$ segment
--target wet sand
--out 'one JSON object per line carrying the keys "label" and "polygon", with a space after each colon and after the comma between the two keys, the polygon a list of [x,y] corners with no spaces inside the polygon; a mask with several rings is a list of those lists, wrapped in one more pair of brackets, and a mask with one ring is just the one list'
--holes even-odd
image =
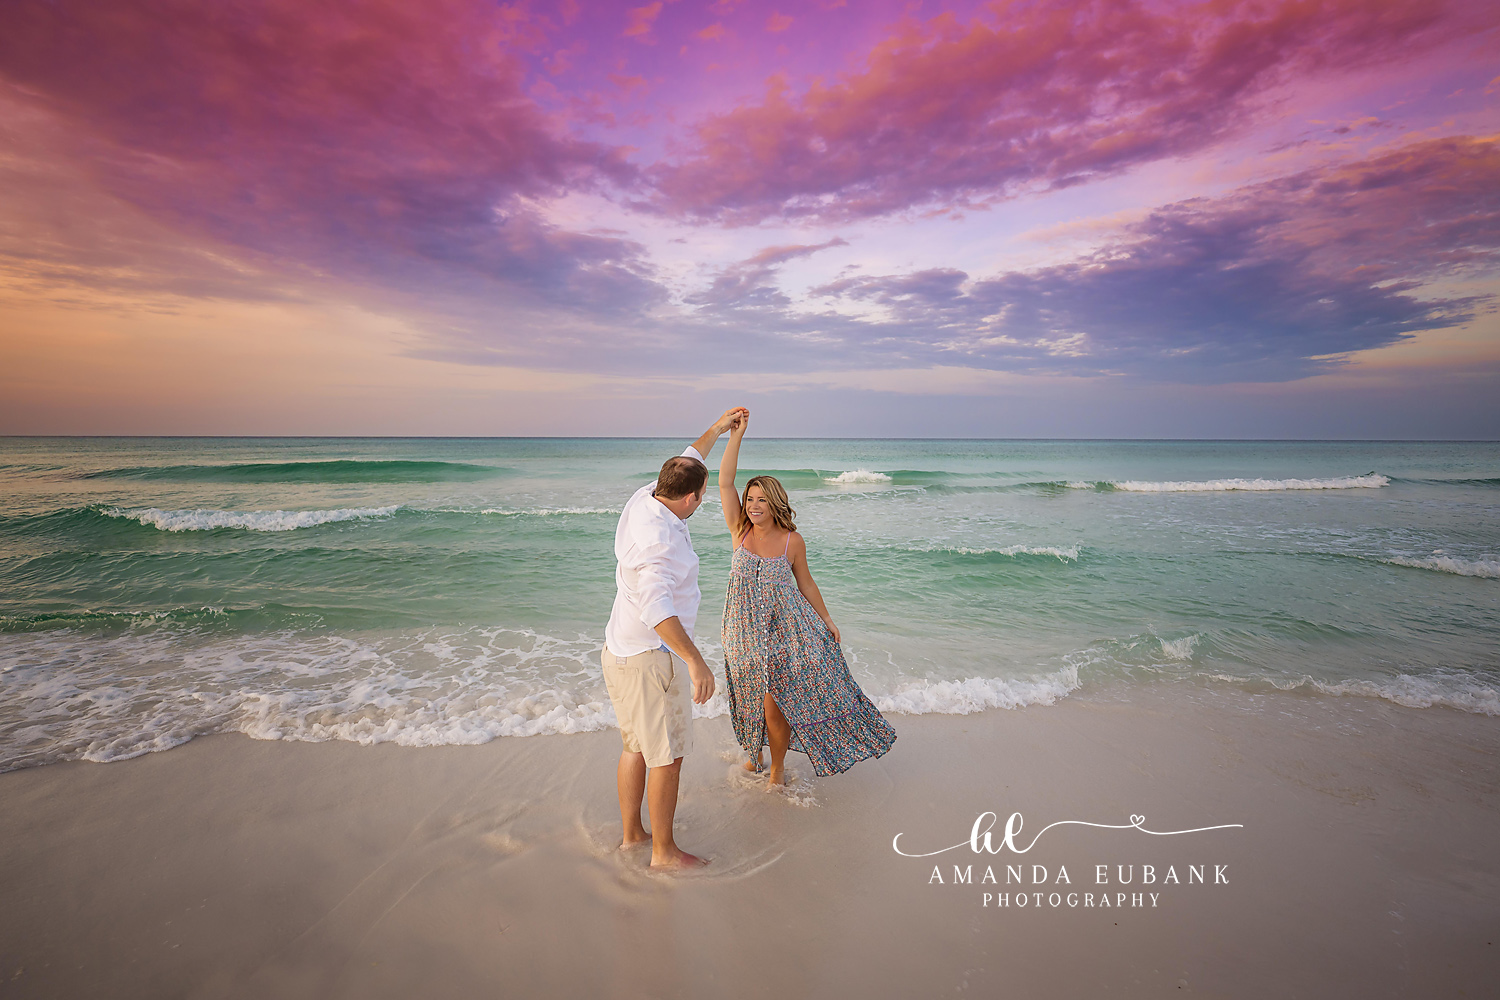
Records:
{"label": "wet sand", "polygon": [[[739,769],[727,719],[697,721],[698,751],[685,762],[678,842],[714,859],[706,874],[668,878],[645,871],[649,851],[616,852],[615,732],[499,740],[478,747],[415,748],[255,741],[232,733],[118,763],[62,763],[0,775],[0,997],[751,997],[1124,996],[1315,997],[1488,996],[1500,969],[1500,719],[1363,699],[1171,685],[1093,690],[1051,706],[962,716],[891,717],[901,736],[889,756],[821,780],[794,754],[791,793],[770,793]],[[1050,822],[1078,820],[1164,832],[1235,823],[1243,827],[1167,836],[1070,824],[1047,830],[1027,853],[974,854],[967,843],[977,815],[997,812],[996,848],[1007,816],[1022,813],[1021,848]],[[907,853],[963,845],[929,859],[903,857],[891,849],[895,834]]]}

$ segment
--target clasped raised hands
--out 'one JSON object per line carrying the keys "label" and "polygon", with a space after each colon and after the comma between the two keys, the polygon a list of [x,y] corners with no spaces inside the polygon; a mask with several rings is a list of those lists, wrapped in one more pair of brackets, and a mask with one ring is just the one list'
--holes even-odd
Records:
{"label": "clasped raised hands", "polygon": [[716,424],[715,429],[718,434],[729,432],[742,435],[748,426],[749,414],[749,409],[741,406],[728,409]]}

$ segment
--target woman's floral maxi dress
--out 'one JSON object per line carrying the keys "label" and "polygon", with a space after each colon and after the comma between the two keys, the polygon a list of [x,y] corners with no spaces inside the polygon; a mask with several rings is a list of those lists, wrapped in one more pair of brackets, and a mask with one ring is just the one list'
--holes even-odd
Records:
{"label": "woman's floral maxi dress", "polygon": [[896,739],[895,731],[856,684],[833,635],[798,588],[787,557],[762,558],[741,546],[734,551],[724,613],[722,635],[733,724],[738,742],[754,758],[767,743],[763,699],[768,688],[792,729],[790,749],[807,754],[818,776],[843,772],[865,758],[883,756]]}

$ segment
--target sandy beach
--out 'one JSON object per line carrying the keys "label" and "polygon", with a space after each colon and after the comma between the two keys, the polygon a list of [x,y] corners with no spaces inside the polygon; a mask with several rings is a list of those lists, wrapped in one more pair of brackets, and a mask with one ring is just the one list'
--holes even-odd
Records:
{"label": "sandy beach", "polygon": [[[480,746],[424,748],[258,741],[229,733],[116,764],[62,763],[0,774],[0,858],[6,875],[0,917],[0,992],[9,997],[878,996],[1486,996],[1500,970],[1500,862],[1492,848],[1500,791],[1500,726],[1491,718],[1444,709],[1412,710],[1377,701],[1173,684],[1097,691],[1050,706],[958,716],[893,717],[901,737],[890,755],[835,778],[812,779],[804,759],[791,794],[768,793],[736,769],[727,719],[698,720],[698,751],[685,763],[679,842],[714,859],[707,875],[671,878],[647,873],[645,852],[614,852],[613,732],[498,740]],[[1238,823],[1243,827],[1166,836],[1065,824],[1043,833],[1027,853],[974,854],[967,844],[977,815],[1008,815],[1023,813],[1022,847],[1050,822],[1077,820],[1164,832]],[[897,833],[907,854],[963,845],[932,858],[905,858],[891,849]],[[973,866],[972,884],[955,880],[953,868]]]}

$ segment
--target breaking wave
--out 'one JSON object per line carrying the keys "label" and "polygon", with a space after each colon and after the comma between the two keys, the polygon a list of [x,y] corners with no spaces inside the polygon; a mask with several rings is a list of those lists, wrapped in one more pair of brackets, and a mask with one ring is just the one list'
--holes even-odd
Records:
{"label": "breaking wave", "polygon": [[133,520],[166,531],[203,531],[227,528],[271,532],[288,531],[327,523],[389,516],[401,508],[399,504],[394,506],[302,511],[234,511],[203,509],[192,510],[130,509],[110,508],[102,511],[106,516]]}
{"label": "breaking wave", "polygon": [[903,551],[930,553],[945,553],[976,556],[995,555],[1011,557],[1028,556],[1049,557],[1065,562],[1074,562],[1080,558],[1080,546],[1076,544],[1069,546],[1033,546],[1017,544],[1000,547],[935,546],[922,548],[903,548]]}
{"label": "breaking wave", "polygon": [[1286,680],[1213,676],[1212,679],[1229,681],[1237,684],[1266,683],[1281,691],[1310,690],[1327,695],[1377,698],[1409,708],[1445,707],[1488,716],[1500,716],[1500,690],[1476,676],[1460,671],[1443,671],[1424,676],[1402,674],[1382,679],[1350,679],[1338,681],[1324,681],[1307,676]]}
{"label": "breaking wave", "polygon": [[867,691],[876,706],[883,712],[902,714],[968,714],[995,708],[1012,709],[1032,705],[1051,705],[1081,687],[1077,667],[1069,666],[1052,674],[1030,679],[1010,679],[974,677],[956,681],[923,679],[904,682],[885,692]]}
{"label": "breaking wave", "polygon": [[[522,516],[590,515],[620,515],[620,508],[596,507],[563,507],[561,508],[529,508],[525,509],[505,508],[485,508],[478,512],[483,515]],[[466,513],[466,511],[453,511],[459,513]]]}
{"label": "breaking wave", "polygon": [[506,474],[511,469],[462,463],[431,461],[378,461],[334,460],[324,461],[127,467],[84,473],[78,478],[91,479],[120,479],[185,482],[274,483],[357,483],[361,482],[418,483],[479,480]]}
{"label": "breaking wave", "polygon": [[1129,492],[1226,492],[1230,491],[1265,492],[1300,490],[1335,490],[1385,487],[1391,482],[1387,476],[1371,473],[1362,476],[1306,479],[1248,479],[1236,478],[1201,481],[1103,481],[1099,482],[1073,481],[1066,484],[1069,488]]}
{"label": "breaking wave", "polygon": [[1387,564],[1464,576],[1491,579],[1500,579],[1500,559],[1479,559],[1469,560],[1437,554],[1425,557],[1393,557],[1381,560]]}
{"label": "breaking wave", "polygon": [[825,477],[823,481],[832,484],[843,485],[888,484],[894,480],[889,474],[862,469],[845,471],[831,477]]}

